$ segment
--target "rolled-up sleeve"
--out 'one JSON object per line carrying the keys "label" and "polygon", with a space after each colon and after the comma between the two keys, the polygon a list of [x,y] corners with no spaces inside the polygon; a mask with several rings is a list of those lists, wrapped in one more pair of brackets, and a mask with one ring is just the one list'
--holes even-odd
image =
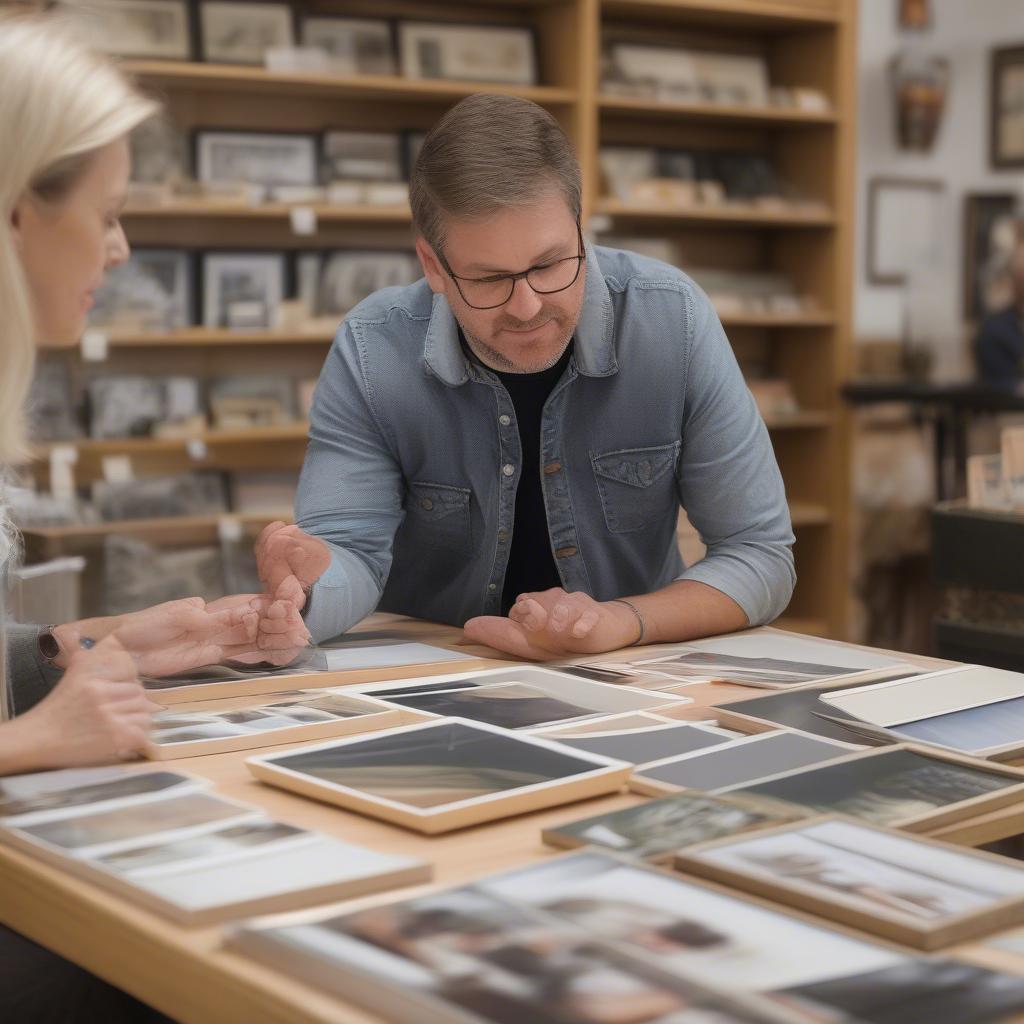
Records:
{"label": "rolled-up sleeve", "polygon": [[61,677],[61,672],[49,664],[39,652],[38,639],[43,626],[7,622],[5,628],[7,659],[9,711],[13,716],[23,714],[48,695]]}
{"label": "rolled-up sleeve", "polygon": [[784,485],[767,430],[741,372],[726,335],[706,295],[694,286],[690,294],[687,324],[689,354],[686,378],[686,397],[678,478],[681,504],[707,547],[707,557],[687,568],[679,578],[702,582],[726,594],[742,608],[752,626],[770,622],[786,609],[796,581],[792,548],[794,538]]}
{"label": "rolled-up sleeve", "polygon": [[296,497],[295,518],[300,529],[323,540],[332,548],[332,564],[314,586],[304,617],[314,641],[321,641],[344,632],[376,608],[390,571],[394,535],[404,516],[402,476],[383,424],[374,411],[366,382],[357,324],[344,323],[325,362],[316,390],[311,415],[308,447]]}

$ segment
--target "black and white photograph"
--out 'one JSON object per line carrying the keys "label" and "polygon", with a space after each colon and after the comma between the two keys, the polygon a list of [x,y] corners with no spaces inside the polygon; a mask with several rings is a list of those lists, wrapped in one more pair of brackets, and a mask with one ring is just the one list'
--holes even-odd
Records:
{"label": "black and white photograph", "polygon": [[1012,261],[1016,238],[1015,214],[1021,206],[1021,197],[1010,191],[966,194],[964,198],[963,231],[963,280],[964,314],[970,321],[977,321],[989,314],[998,312],[1012,304]]}
{"label": "black and white photograph", "polygon": [[188,0],[61,0],[60,8],[71,13],[77,28],[84,33],[92,46],[106,53],[129,58],[188,61],[193,55]]}
{"label": "black and white photograph", "polygon": [[386,287],[412,284],[422,276],[419,262],[411,252],[403,252],[343,250],[323,253],[309,252],[300,254],[296,262],[296,273],[300,297],[315,316],[330,316],[343,317],[368,296]]}
{"label": "black and white photograph", "polygon": [[544,842],[554,847],[573,848],[584,846],[602,847],[631,858],[657,863],[670,860],[676,850],[722,837],[800,819],[806,813],[798,809],[786,812],[773,805],[760,806],[757,801],[724,796],[685,792],[653,800],[622,810],[571,821],[544,829],[542,836]]}
{"label": "black and white photograph", "polygon": [[529,28],[523,28],[403,21],[398,24],[399,55],[402,75],[415,79],[444,79],[498,83],[514,85],[532,85],[538,82],[534,34]]}
{"label": "black and white photograph", "polygon": [[99,439],[152,436],[173,425],[191,423],[203,410],[198,379],[191,377],[170,377],[112,376],[94,378],[88,385],[90,436]]}
{"label": "black and white photograph", "polygon": [[327,185],[334,181],[367,181],[398,182],[402,180],[402,137],[399,133],[343,131],[334,130],[325,133],[322,142],[323,178]]}
{"label": "black and white photograph", "polygon": [[282,132],[268,133],[202,130],[197,132],[195,138],[195,155],[196,176],[199,181],[217,184],[242,184],[259,186],[269,189],[279,186],[315,186],[318,180],[316,139],[314,135]]}
{"label": "black and white photograph", "polygon": [[95,294],[95,303],[89,315],[90,326],[108,331],[160,332],[185,328],[193,323],[195,301],[192,275],[193,262],[190,252],[178,249],[154,249],[141,247],[133,249],[128,261],[109,270],[102,286]]}
{"label": "black and white photograph", "polygon": [[293,12],[290,5],[273,3],[246,3],[235,0],[199,0],[199,10],[201,59],[205,62],[250,65],[263,65],[267,50],[294,46]]}
{"label": "black and white photograph", "polygon": [[102,521],[133,520],[173,516],[211,516],[228,512],[228,504],[222,475],[214,472],[195,472],[168,476],[150,476],[121,481],[98,480],[91,485],[91,498]]}
{"label": "black and white photograph", "polygon": [[245,330],[267,330],[273,327],[286,292],[286,259],[284,253],[235,252],[231,253],[205,253],[203,257],[203,323],[205,327]]}
{"label": "black and white photograph", "polygon": [[397,70],[391,24],[386,20],[308,16],[302,18],[300,30],[302,46],[319,48],[328,55],[328,66],[331,72],[340,75],[394,75]]}
{"label": "black and white photograph", "polygon": [[167,115],[152,117],[134,129],[129,137],[131,156],[131,182],[136,184],[173,187],[187,177],[189,162],[188,142],[185,133],[180,130]]}
{"label": "black and white photograph", "polygon": [[587,736],[563,736],[548,734],[553,739],[568,746],[639,765],[720,745],[736,739],[736,734],[711,726],[698,723],[677,723],[673,724],[652,724],[646,730],[596,733]]}
{"label": "black and white photograph", "polygon": [[1024,167],[1024,45],[993,49],[990,59],[990,162],[993,169],[1019,169]]}
{"label": "black and white photograph", "polygon": [[848,758],[833,764],[821,765],[730,790],[741,795],[787,802],[823,813],[842,814],[877,824],[899,827],[909,823],[936,820],[941,812],[956,809],[958,805],[990,798],[989,806],[998,806],[1000,796],[1012,798],[1024,783],[1024,775],[1008,769],[984,768],[916,750],[896,747]]}

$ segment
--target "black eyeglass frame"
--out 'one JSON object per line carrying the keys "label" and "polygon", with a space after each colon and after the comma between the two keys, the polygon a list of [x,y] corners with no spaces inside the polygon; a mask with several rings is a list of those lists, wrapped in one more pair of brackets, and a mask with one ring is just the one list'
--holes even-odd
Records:
{"label": "black eyeglass frame", "polygon": [[[531,289],[538,294],[554,294],[571,288],[578,280],[586,255],[580,219],[578,216],[576,222],[579,251],[578,255],[564,258],[528,268],[524,271],[506,275],[496,275],[491,279],[455,275],[442,251],[438,250],[437,255],[444,270],[453,281],[462,300],[471,308],[479,310],[495,309],[507,304],[513,298],[516,284],[524,278],[529,283],[529,275],[538,270],[548,269],[556,264],[577,260],[577,269],[571,281],[565,285],[555,289],[547,290],[539,289],[530,284]],[[510,282],[509,295],[501,302],[486,306],[478,306],[468,300],[462,290],[459,281],[496,283],[502,280]]]}

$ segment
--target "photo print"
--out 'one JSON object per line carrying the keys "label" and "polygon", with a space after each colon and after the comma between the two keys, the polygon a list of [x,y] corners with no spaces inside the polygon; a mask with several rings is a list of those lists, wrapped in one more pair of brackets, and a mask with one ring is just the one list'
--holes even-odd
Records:
{"label": "photo print", "polygon": [[276,322],[280,305],[286,294],[286,261],[283,253],[204,253],[203,260],[204,326],[212,328],[251,329],[271,329]]}
{"label": "photo print", "polygon": [[191,56],[191,38],[187,0],[62,0],[57,6],[72,16],[76,29],[82,32],[90,47],[120,57],[161,60],[189,60]]}
{"label": "photo print", "polygon": [[302,46],[318,48],[328,54],[330,71],[339,75],[395,75],[396,65],[391,26],[384,20],[324,17],[304,17],[301,24]]}
{"label": "photo print", "polygon": [[195,299],[192,278],[191,255],[184,250],[133,248],[128,261],[109,270],[102,286],[95,295],[95,304],[89,315],[89,326],[97,329],[148,332],[176,330],[190,326],[193,321]]}
{"label": "photo print", "polygon": [[227,2],[220,0],[200,0],[201,59],[207,62],[254,65],[264,65],[266,50],[294,46],[293,18],[292,11],[288,4]]}

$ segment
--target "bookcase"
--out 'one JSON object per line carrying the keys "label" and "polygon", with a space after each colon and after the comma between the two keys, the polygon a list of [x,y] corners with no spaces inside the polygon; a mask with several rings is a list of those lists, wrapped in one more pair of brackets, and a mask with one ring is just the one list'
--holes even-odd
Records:
{"label": "bookcase", "polygon": [[[799,582],[782,626],[841,639],[845,632],[849,570],[848,423],[840,401],[850,343],[853,230],[855,0],[538,0],[417,3],[410,0],[298,0],[298,9],[315,14],[534,26],[541,84],[521,87],[459,81],[273,72],[258,67],[149,60],[123,62],[145,88],[160,97],[181,129],[228,128],[256,131],[427,130],[449,105],[476,91],[503,91],[535,100],[556,115],[577,149],[585,178],[585,224],[592,237],[668,237],[691,260],[730,271],[767,270],[786,275],[815,305],[809,311],[755,314],[723,310],[722,320],[740,359],[752,351],[773,376],[787,379],[799,409],[767,420],[793,512]],[[408,248],[412,244],[407,206],[314,206],[315,236],[296,234],[288,205],[253,206],[190,200],[126,209],[123,223],[132,245],[208,249]],[[637,205],[610,198],[601,184],[598,153],[602,145],[702,147],[768,152],[784,178],[821,203],[814,210]],[[602,46],[613,39],[763,55],[773,85],[816,90],[829,100],[825,110],[670,101],[607,93],[601,89]],[[241,368],[315,376],[331,340],[327,333],[190,328],[159,334],[113,334],[102,365],[67,355],[75,380],[94,372],[230,375]],[[209,431],[195,441],[141,438],[77,441],[76,484],[100,478],[108,455],[128,455],[135,475],[198,468],[299,468],[304,450],[305,424],[299,423],[251,431]],[[28,532],[28,550],[53,554],[93,547],[103,530],[130,532],[170,546],[217,532],[217,520],[199,518],[182,531],[161,521]],[[40,446],[35,473],[46,483],[49,446]],[[256,529],[261,517],[249,516],[245,529]]]}

